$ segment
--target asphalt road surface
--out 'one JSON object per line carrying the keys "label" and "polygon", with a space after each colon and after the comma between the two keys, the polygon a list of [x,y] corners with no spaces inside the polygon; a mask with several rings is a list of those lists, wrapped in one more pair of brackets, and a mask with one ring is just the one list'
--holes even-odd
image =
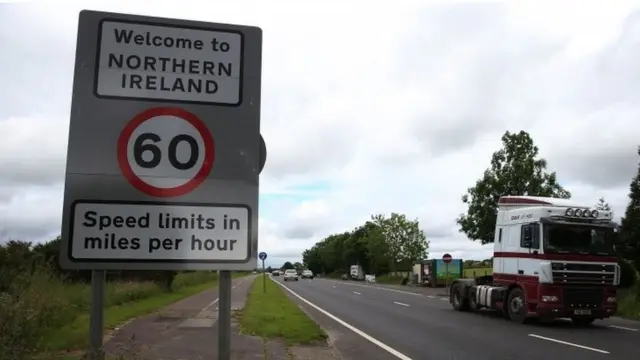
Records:
{"label": "asphalt road surface", "polygon": [[640,335],[640,323],[622,319],[599,320],[588,328],[576,328],[568,321],[557,321],[552,324],[536,324],[528,325],[512,323],[494,312],[464,313],[454,311],[440,289],[431,289],[376,285],[320,279],[283,282],[283,277],[273,277],[281,284],[290,290],[291,297],[303,302],[357,334],[386,359],[419,360],[471,359],[475,360],[540,359],[584,360],[597,359],[627,359],[638,358]]}

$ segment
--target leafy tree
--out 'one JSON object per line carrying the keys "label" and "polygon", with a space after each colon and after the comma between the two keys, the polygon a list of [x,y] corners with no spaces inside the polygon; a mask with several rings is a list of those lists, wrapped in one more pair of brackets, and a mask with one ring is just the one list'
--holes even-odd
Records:
{"label": "leafy tree", "polygon": [[603,197],[600,197],[595,205],[595,209],[599,210],[600,211],[610,212],[612,215],[612,217],[614,213],[611,207],[608,202],[607,203]]}
{"label": "leafy tree", "polygon": [[295,262],[293,265],[294,269],[299,272],[301,272],[303,269],[303,265],[299,262]]}
{"label": "leafy tree", "polygon": [[268,266],[266,269],[267,272],[270,273],[273,271],[271,266]]}
{"label": "leafy tree", "polygon": [[[371,220],[349,232],[331,234],[303,252],[302,257],[304,266],[315,273],[322,273],[332,276],[337,276],[348,272],[350,265],[360,265],[366,273],[380,275],[388,272],[397,265],[410,264],[415,260],[425,258],[428,242],[423,232],[419,228],[418,220],[408,220],[405,215],[397,214],[392,214],[390,218],[379,216],[373,216]],[[390,252],[393,246],[395,253]]]}
{"label": "leafy tree", "polygon": [[387,245],[387,252],[391,268],[395,272],[398,263],[410,264],[417,260],[424,259],[427,255],[428,242],[424,233],[419,227],[419,223],[417,219],[413,220],[408,220],[405,214],[392,213],[388,219],[383,215],[376,215],[372,216],[372,220],[380,227],[381,231]]}
{"label": "leafy tree", "polygon": [[546,160],[539,158],[539,150],[527,132],[511,133],[507,131],[502,137],[503,147],[492,155],[490,168],[486,169],[482,178],[478,180],[474,186],[467,189],[467,194],[462,196],[462,202],[468,206],[466,214],[461,214],[456,221],[460,227],[459,231],[465,234],[473,241],[479,240],[482,244],[493,243],[499,197],[505,195],[518,195],[543,196],[561,198],[570,198],[571,194],[560,185],[557,181],[555,172],[547,173],[547,164]]}
{"label": "leafy tree", "polygon": [[294,269],[294,265],[290,262],[288,261],[283,264],[282,269],[286,270],[293,269]]}
{"label": "leafy tree", "polygon": [[[624,216],[621,220],[620,236],[620,240],[622,247],[622,254],[628,259],[632,261],[637,269],[640,269],[640,163],[637,174],[632,180],[630,184],[629,202],[626,209]],[[638,155],[640,155],[640,146],[638,149]]]}

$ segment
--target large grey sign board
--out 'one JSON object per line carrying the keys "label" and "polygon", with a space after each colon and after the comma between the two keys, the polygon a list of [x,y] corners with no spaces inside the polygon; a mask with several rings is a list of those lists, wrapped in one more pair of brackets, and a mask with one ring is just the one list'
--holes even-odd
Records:
{"label": "large grey sign board", "polygon": [[79,19],[63,210],[61,264],[64,268],[88,269],[209,270],[251,270],[257,267],[259,173],[264,162],[260,136],[260,106],[262,31],[256,27],[209,23],[89,11],[81,11]]}

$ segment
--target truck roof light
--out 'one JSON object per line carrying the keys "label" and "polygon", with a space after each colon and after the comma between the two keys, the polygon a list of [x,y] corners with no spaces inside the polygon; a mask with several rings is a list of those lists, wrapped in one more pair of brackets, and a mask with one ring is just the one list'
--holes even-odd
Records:
{"label": "truck roof light", "polygon": [[582,217],[583,213],[583,210],[581,209],[576,209],[575,212],[574,211],[576,217]]}
{"label": "truck roof light", "polygon": [[591,217],[596,218],[597,218],[599,214],[598,210],[592,210],[591,213]]}
{"label": "truck roof light", "polygon": [[566,216],[573,216],[574,214],[574,209],[572,208],[568,208],[565,213]]}

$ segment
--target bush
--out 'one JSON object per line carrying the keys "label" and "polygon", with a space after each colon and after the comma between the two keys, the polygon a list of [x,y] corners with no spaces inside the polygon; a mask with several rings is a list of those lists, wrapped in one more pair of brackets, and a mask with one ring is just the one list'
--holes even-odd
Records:
{"label": "bush", "polygon": [[621,273],[620,285],[618,286],[621,288],[630,288],[634,286],[637,282],[638,274],[636,270],[633,265],[624,259],[619,259],[618,263],[620,267]]}

